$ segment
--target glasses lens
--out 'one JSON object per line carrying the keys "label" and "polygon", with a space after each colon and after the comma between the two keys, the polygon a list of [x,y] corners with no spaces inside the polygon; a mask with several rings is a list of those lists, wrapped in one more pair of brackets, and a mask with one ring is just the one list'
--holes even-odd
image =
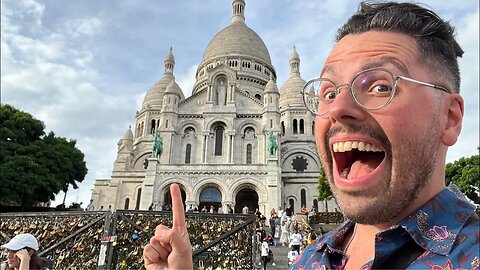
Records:
{"label": "glasses lens", "polygon": [[382,108],[390,101],[393,96],[394,88],[394,79],[391,73],[385,70],[368,70],[358,74],[354,79],[352,83],[352,91],[354,98],[358,104],[367,109],[373,110]]}
{"label": "glasses lens", "polygon": [[303,94],[305,106],[313,113],[318,115],[322,115],[328,112],[328,105],[334,100],[336,93],[335,94],[336,89],[335,85],[331,82],[327,80],[321,79],[318,79],[311,81],[304,87],[304,92]]}

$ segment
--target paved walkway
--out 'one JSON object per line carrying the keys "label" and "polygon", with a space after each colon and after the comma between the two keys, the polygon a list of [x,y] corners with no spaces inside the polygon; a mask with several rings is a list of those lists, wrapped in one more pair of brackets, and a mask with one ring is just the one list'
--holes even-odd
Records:
{"label": "paved walkway", "polygon": [[[280,245],[275,246],[270,246],[270,248],[274,254],[274,258],[275,266],[273,266],[271,262],[267,264],[267,269],[289,269],[287,256],[289,249],[286,245],[286,247],[283,247]],[[257,253],[256,259],[256,263],[257,269],[263,269],[263,265],[259,264],[260,262],[260,257]]]}

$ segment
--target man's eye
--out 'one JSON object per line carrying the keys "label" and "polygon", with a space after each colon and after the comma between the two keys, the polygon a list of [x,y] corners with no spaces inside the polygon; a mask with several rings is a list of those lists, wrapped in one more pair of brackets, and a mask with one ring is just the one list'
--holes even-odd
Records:
{"label": "man's eye", "polygon": [[370,93],[371,91],[374,95],[381,96],[386,96],[390,95],[391,91],[392,91],[392,87],[388,85],[384,84],[379,84],[372,87],[371,86]]}
{"label": "man's eye", "polygon": [[334,100],[336,96],[336,95],[335,91],[326,91],[328,92],[324,92],[323,97],[322,99],[328,101]]}

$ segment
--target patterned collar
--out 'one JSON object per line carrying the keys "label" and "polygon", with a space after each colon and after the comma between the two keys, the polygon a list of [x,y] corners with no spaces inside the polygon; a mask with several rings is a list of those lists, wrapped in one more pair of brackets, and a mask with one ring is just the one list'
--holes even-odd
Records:
{"label": "patterned collar", "polygon": [[[458,235],[460,231],[464,226],[468,219],[475,210],[475,206],[468,202],[455,185],[452,185],[444,189],[421,207],[395,225],[376,235],[400,228],[403,228],[415,240],[417,244],[425,249],[437,254],[448,255],[456,241],[463,241],[457,237],[467,237],[463,235]],[[333,231],[325,238],[315,244],[317,249],[322,252],[327,248],[331,251],[341,253],[342,244],[346,234],[353,229],[354,223],[347,220]]]}

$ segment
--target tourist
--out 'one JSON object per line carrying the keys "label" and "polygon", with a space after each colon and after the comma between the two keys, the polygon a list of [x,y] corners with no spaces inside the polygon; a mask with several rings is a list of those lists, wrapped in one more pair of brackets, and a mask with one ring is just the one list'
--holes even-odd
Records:
{"label": "tourist", "polygon": [[249,209],[247,205],[245,205],[242,210],[242,214],[248,214],[249,213]]}
{"label": "tourist", "polygon": [[288,262],[289,266],[295,261],[299,254],[295,247],[292,246],[290,250],[287,255]]}
{"label": "tourist", "polygon": [[276,233],[276,224],[278,216],[277,217],[277,213],[274,208],[273,207],[270,213],[270,220],[269,218],[270,229],[273,236],[275,237]]}
{"label": "tourist", "polygon": [[[304,87],[307,107],[316,114],[315,135],[319,156],[333,194],[347,221],[336,229],[320,237],[302,253],[292,265],[292,269],[311,269],[323,267],[329,269],[422,269],[426,268],[453,269],[479,269],[479,219],[474,206],[467,202],[456,186],[445,187],[445,166],[447,149],[457,141],[461,130],[465,102],[459,93],[460,81],[457,58],[464,53],[454,38],[454,28],[432,11],[416,4],[408,3],[380,2],[375,4],[362,3],[358,11],[338,32],[337,41],[320,74],[321,79],[313,80]],[[144,251],[145,265],[148,270],[163,266],[175,269],[192,269],[190,244],[178,185],[171,184],[171,194],[176,203],[172,230],[160,224]]]}
{"label": "tourist", "polygon": [[281,221],[281,232],[279,241],[282,246],[284,246],[288,244],[289,240],[289,227],[287,223],[291,222],[289,221]]}
{"label": "tourist", "polygon": [[289,247],[294,247],[300,255],[300,246],[303,238],[301,234],[300,234],[298,230],[294,230],[290,237],[290,242]]}
{"label": "tourist", "polygon": [[267,263],[269,262],[269,251],[270,251],[268,242],[266,237],[264,238],[263,238],[261,246],[261,258],[263,265],[263,269],[266,270]]}
{"label": "tourist", "polygon": [[23,270],[34,269],[47,269],[46,263],[37,254],[39,247],[37,239],[31,234],[27,233],[22,233],[24,234],[19,234],[14,237],[7,243],[1,246],[2,248],[6,249],[6,253],[7,261],[2,263],[0,266],[1,269],[19,269]]}
{"label": "tourist", "polygon": [[286,215],[288,219],[292,219],[293,215],[293,206],[290,204],[288,204],[287,208],[285,210]]}
{"label": "tourist", "polygon": [[85,209],[85,211],[94,211],[95,208],[93,203],[93,199],[91,199],[90,202]]}

